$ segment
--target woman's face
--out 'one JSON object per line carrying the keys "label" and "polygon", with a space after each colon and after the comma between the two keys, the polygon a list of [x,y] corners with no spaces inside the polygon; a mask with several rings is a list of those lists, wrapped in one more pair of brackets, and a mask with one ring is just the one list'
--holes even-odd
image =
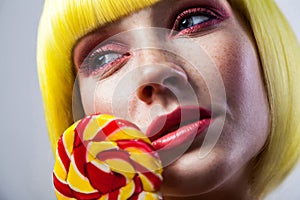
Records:
{"label": "woman's face", "polygon": [[154,146],[161,156],[165,167],[162,191],[165,196],[181,196],[208,195],[216,191],[229,191],[237,188],[247,188],[251,161],[260,151],[265,143],[268,134],[269,122],[269,110],[260,69],[260,64],[255,45],[251,33],[245,24],[234,11],[226,0],[167,0],[123,18],[89,34],[79,41],[74,50],[74,62],[78,71],[79,88],[83,107],[86,115],[97,113],[107,113],[128,119],[137,125],[150,136]]}

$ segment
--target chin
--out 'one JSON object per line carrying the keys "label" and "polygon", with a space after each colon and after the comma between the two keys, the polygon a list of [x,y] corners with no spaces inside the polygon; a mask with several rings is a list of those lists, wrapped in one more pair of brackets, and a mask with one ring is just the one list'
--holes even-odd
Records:
{"label": "chin", "polygon": [[205,159],[200,159],[197,155],[199,150],[194,150],[188,152],[171,164],[164,169],[164,181],[161,190],[164,196],[168,197],[185,197],[203,195],[215,190],[223,184],[229,177],[230,173],[230,168],[224,159],[220,159],[220,157],[214,153],[210,153]]}

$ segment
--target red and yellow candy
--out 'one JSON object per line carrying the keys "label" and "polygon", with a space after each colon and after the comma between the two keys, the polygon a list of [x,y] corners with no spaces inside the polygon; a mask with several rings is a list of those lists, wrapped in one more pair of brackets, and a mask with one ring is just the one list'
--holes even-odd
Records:
{"label": "red and yellow candy", "polygon": [[143,199],[152,200],[163,199],[158,191],[162,182],[162,169],[161,162],[157,154],[151,145],[149,140],[136,126],[129,122],[109,115],[91,115],[75,123],[65,131],[59,140],[57,150],[56,162],[54,168],[53,177],[56,195],[59,200],[68,200],[72,199],[89,200],[124,200],[128,199],[132,200]]}

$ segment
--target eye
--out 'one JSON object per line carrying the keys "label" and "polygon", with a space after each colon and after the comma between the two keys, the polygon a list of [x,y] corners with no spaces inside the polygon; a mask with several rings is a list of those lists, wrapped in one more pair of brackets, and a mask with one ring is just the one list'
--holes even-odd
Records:
{"label": "eye", "polygon": [[198,7],[200,8],[192,8],[184,11],[177,16],[173,29],[173,30],[183,34],[188,33],[192,33],[197,31],[201,29],[209,27],[219,22],[224,19],[223,18],[218,12],[211,10],[213,9]]}
{"label": "eye", "polygon": [[202,16],[200,15],[198,16],[194,16],[188,17],[184,19],[182,19],[178,24],[178,28],[177,26],[178,31],[180,31],[194,26],[200,24],[209,20],[210,18],[207,16],[202,15]]}
{"label": "eye", "polygon": [[110,63],[111,63],[119,58],[123,57],[122,56],[122,54],[114,52],[105,52],[102,54],[93,56],[92,58],[92,62],[89,64],[93,65],[91,67],[95,70],[104,66]]}
{"label": "eye", "polygon": [[80,67],[80,72],[84,73],[87,75],[98,75],[105,76],[105,77],[118,70],[119,67],[126,61],[127,61],[130,56],[129,52],[128,54],[128,49],[118,44],[110,44],[112,43],[104,45],[100,45],[97,47],[89,54]]}

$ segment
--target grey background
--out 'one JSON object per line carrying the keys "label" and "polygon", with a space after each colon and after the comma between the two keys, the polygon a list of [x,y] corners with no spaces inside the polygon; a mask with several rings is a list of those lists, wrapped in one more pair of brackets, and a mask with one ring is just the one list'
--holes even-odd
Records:
{"label": "grey background", "polygon": [[[0,121],[2,130],[0,144],[0,200],[13,200],[17,199],[30,200],[47,200],[56,199],[53,192],[52,179],[51,174],[54,163],[45,125],[43,109],[38,83],[35,56],[36,52],[36,43],[37,27],[39,18],[42,8],[43,1],[39,0],[0,0],[0,68],[1,66],[0,81],[1,94],[0,103],[0,110],[1,114]],[[278,200],[282,199],[295,200],[300,200],[300,191],[298,190],[300,182],[300,163],[296,169],[276,191],[268,196],[267,200]],[[277,0],[277,1],[291,23],[299,39],[300,37],[300,23],[298,23],[300,15],[297,10],[300,6],[300,1],[296,0]]]}

